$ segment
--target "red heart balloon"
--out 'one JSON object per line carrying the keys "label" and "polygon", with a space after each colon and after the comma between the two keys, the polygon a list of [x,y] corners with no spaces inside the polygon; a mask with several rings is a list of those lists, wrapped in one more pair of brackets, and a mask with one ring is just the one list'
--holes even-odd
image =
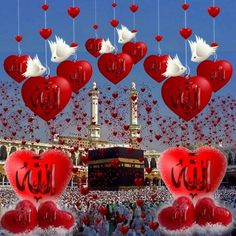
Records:
{"label": "red heart balloon", "polygon": [[39,206],[38,211],[38,224],[42,229],[46,229],[50,227],[62,227],[68,229],[70,229],[74,224],[74,218],[72,214],[68,212],[64,211],[58,209],[55,203],[50,201],[46,201]]}
{"label": "red heart balloon", "polygon": [[39,32],[42,38],[44,38],[46,40],[50,37],[52,33],[52,29],[50,28],[41,28]]}
{"label": "red heart balloon", "polygon": [[78,7],[69,7],[67,11],[69,15],[73,18],[75,18],[79,15],[80,11],[80,8]]}
{"label": "red heart balloon", "polygon": [[229,210],[225,208],[217,207],[214,202],[213,199],[209,198],[203,198],[198,201],[195,207],[196,215],[196,223],[202,226],[206,225],[207,224],[221,224],[225,226],[229,225],[233,221],[232,214]]}
{"label": "red heart balloon", "polygon": [[186,4],[182,4],[182,9],[184,10],[188,10],[189,8],[189,4],[185,3]]}
{"label": "red heart balloon", "polygon": [[159,161],[159,167],[162,178],[170,192],[175,196],[186,196],[190,197],[194,199],[198,199],[203,196],[210,196],[216,191],[220,184],[225,174],[227,164],[226,159],[223,153],[218,150],[214,148],[208,147],[202,147],[194,151],[191,151],[185,148],[181,147],[174,148],[170,148],[161,154]]}
{"label": "red heart balloon", "polygon": [[181,28],[179,32],[180,32],[180,34],[184,39],[188,39],[192,34],[192,29],[190,28]]}
{"label": "red heart balloon", "polygon": [[152,168],[148,167],[149,168],[145,168],[146,171],[149,175],[152,171]]}
{"label": "red heart balloon", "polygon": [[130,10],[134,13],[137,11],[138,11],[139,8],[137,4],[133,4],[130,6]]}
{"label": "red heart balloon", "polygon": [[140,207],[142,207],[144,204],[144,200],[140,199],[139,198],[136,202],[136,205]]}
{"label": "red heart balloon", "polygon": [[180,197],[174,201],[172,206],[162,209],[160,213],[158,215],[158,220],[160,224],[164,227],[169,230],[177,230],[191,227],[195,221],[195,211],[194,206],[190,199],[189,199],[185,197]]}
{"label": "red heart balloon", "polygon": [[213,91],[215,92],[219,90],[227,84],[231,78],[233,73],[233,68],[231,64],[227,61],[226,60],[214,61],[206,60],[208,61],[204,61],[198,65],[197,70],[197,75],[204,77],[211,83]]}
{"label": "red heart balloon", "polygon": [[155,38],[157,42],[161,42],[163,38],[163,36],[161,35],[156,35]]}
{"label": "red heart balloon", "polygon": [[85,44],[85,46],[87,50],[92,56],[97,57],[101,55],[99,52],[101,50],[102,44],[103,39],[101,38],[91,38],[87,40]]}
{"label": "red heart balloon", "polygon": [[49,6],[50,5],[44,4],[43,3],[42,8],[45,12],[46,11],[48,10]]}
{"label": "red heart balloon", "polygon": [[73,92],[78,93],[80,89],[84,87],[89,81],[93,73],[91,64],[86,61],[71,61],[67,60],[60,63],[57,68],[57,75],[65,78],[70,82]]}
{"label": "red heart balloon", "polygon": [[29,200],[36,203],[47,200],[54,200],[58,198],[62,193],[68,184],[70,180],[73,166],[71,159],[67,155],[62,152],[57,150],[53,150],[47,151],[41,154],[37,154],[31,151],[27,150],[21,150],[13,153],[7,158],[5,166],[6,174],[9,181],[12,187],[18,196],[23,199]]}
{"label": "red heart balloon", "polygon": [[102,215],[107,215],[108,211],[108,209],[107,208],[102,206],[102,207],[99,208],[99,213]]}
{"label": "red heart balloon", "polygon": [[83,156],[82,155],[81,160],[85,165],[87,164],[89,160],[88,156]]}
{"label": "red heart balloon", "polygon": [[19,83],[23,81],[25,78],[22,74],[26,72],[27,66],[27,62],[30,57],[27,55],[18,56],[16,55],[9,55],[4,61],[4,69],[9,76],[13,79]]}
{"label": "red heart balloon", "polygon": [[21,35],[16,35],[15,39],[17,42],[21,42],[23,38]]}
{"label": "red heart balloon", "polygon": [[118,26],[119,24],[119,20],[117,19],[112,19],[110,22],[110,23],[114,28]]}
{"label": "red heart balloon", "polygon": [[112,7],[115,7],[113,8],[117,7],[117,3],[115,2],[113,2],[112,5]]}
{"label": "red heart balloon", "polygon": [[64,108],[68,103],[71,97],[72,91],[71,86],[68,80],[62,77],[55,76],[57,77],[52,77],[48,79],[41,77],[36,77],[28,79],[24,84],[22,88],[22,96],[25,103],[27,107],[28,107],[35,113],[43,119],[47,121],[53,118],[64,109]]}
{"label": "red heart balloon", "polygon": [[203,110],[210,100],[212,93],[212,89],[211,85],[209,81],[203,77],[195,76],[196,77],[191,77],[187,79],[183,77],[171,77],[163,84],[162,89],[162,96],[167,106],[175,113],[183,119],[187,121],[191,120],[194,117]]}
{"label": "red heart balloon", "polygon": [[97,30],[99,26],[98,24],[93,24],[93,29]]}
{"label": "red heart balloon", "polygon": [[114,160],[116,159],[112,160],[111,159],[110,163],[112,167],[117,168],[119,167],[120,163],[120,161],[118,160]]}
{"label": "red heart balloon", "polygon": [[82,220],[83,224],[88,225],[89,224],[89,220],[88,217],[84,216],[83,215]]}
{"label": "red heart balloon", "polygon": [[163,81],[166,77],[162,75],[166,70],[167,68],[167,61],[169,57],[169,55],[151,55],[146,58],[144,62],[144,68],[147,74],[152,78],[159,83]]}
{"label": "red heart balloon", "polygon": [[133,61],[131,57],[128,54],[124,53],[115,54],[111,53],[106,53],[101,56],[98,60],[98,67],[101,73],[110,81],[115,84],[119,83],[122,80],[129,74],[133,66]]}
{"label": "red heart balloon", "polygon": [[32,231],[37,225],[37,211],[35,207],[31,202],[27,200],[23,200],[17,204],[15,210],[8,211],[2,216],[1,221],[1,226],[8,231],[15,234],[24,233]]}
{"label": "red heart balloon", "polygon": [[123,53],[126,53],[130,55],[133,60],[133,63],[136,64],[145,57],[145,56],[147,52],[147,47],[145,43],[141,42],[129,42],[124,44],[122,49]]}
{"label": "red heart balloon", "polygon": [[214,6],[212,6],[208,8],[208,12],[210,16],[215,17],[219,15],[220,13],[220,7]]}
{"label": "red heart balloon", "polygon": [[140,186],[142,186],[144,182],[143,178],[135,178],[134,181],[135,185]]}
{"label": "red heart balloon", "polygon": [[89,192],[89,188],[87,187],[84,187],[80,188],[80,193],[83,195],[87,195]]}
{"label": "red heart balloon", "polygon": [[153,222],[149,223],[150,230],[151,228],[154,232],[155,231],[157,230],[159,226],[158,222]]}
{"label": "red heart balloon", "polygon": [[129,226],[127,226],[121,225],[120,229],[119,229],[122,234],[125,235],[127,234],[129,230]]}

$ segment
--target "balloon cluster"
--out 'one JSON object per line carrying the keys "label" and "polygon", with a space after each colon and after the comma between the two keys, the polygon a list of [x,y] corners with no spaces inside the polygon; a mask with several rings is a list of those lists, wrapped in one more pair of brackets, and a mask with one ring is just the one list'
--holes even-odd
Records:
{"label": "balloon cluster", "polygon": [[[227,228],[233,221],[232,214],[228,209],[215,205],[213,198],[213,196],[220,184],[226,172],[227,162],[223,153],[214,148],[204,147],[191,151],[185,148],[179,147],[177,148],[169,148],[161,154],[159,161],[159,167],[162,178],[169,190],[176,198],[171,206],[166,207],[161,210],[158,215],[158,220],[161,226],[168,230],[185,230],[191,227],[195,224],[203,226],[219,224]],[[217,173],[213,170],[218,169]]]}
{"label": "balloon cluster", "polygon": [[[190,6],[186,1],[182,6],[185,16],[185,24],[184,28],[181,28],[179,32],[185,41],[185,68],[181,63],[177,55],[173,59],[168,55],[161,55],[160,50],[158,55],[152,55],[147,57],[144,62],[144,69],[149,76],[159,83],[166,79],[162,87],[162,97],[167,106],[175,113],[184,120],[189,121],[201,112],[206,107],[210,100],[213,92],[216,92],[226,85],[231,78],[233,73],[232,65],[227,60],[216,60],[216,49],[218,48],[218,44],[214,42],[210,45],[207,44],[204,39],[196,36],[196,42],[188,41],[191,49],[192,55],[191,61],[200,63],[197,68],[197,76],[190,77],[190,72],[187,61],[187,40],[192,34],[192,29],[187,26],[187,12]],[[220,13],[220,8],[213,6],[208,9],[209,15],[214,18]],[[162,35],[157,35],[156,39],[159,43],[162,39]],[[207,60],[211,55],[215,55],[215,61]],[[186,70],[188,72],[184,77],[180,76],[185,73]],[[213,40],[216,39],[214,35]]]}
{"label": "balloon cluster", "polygon": [[2,227],[12,233],[20,233],[32,231],[37,226],[43,229],[47,229],[50,227],[61,227],[69,229],[74,225],[74,218],[71,213],[65,211],[59,210],[54,202],[58,198],[59,198],[67,186],[71,178],[72,164],[71,158],[62,152],[57,150],[53,150],[38,154],[28,150],[15,151],[6,161],[5,168],[7,177],[16,194],[22,199],[24,199],[17,204],[15,210],[8,211],[2,216],[1,221]]}
{"label": "balloon cluster", "polygon": [[[45,16],[45,26],[39,30],[39,34],[45,41],[45,59],[46,67],[42,66],[37,54],[33,60],[27,55],[12,55],[6,58],[4,63],[4,67],[7,74],[19,83],[25,79],[29,79],[24,83],[22,90],[23,99],[25,103],[33,112],[46,121],[51,120],[63,110],[69,102],[72,92],[77,93],[88,83],[91,78],[93,71],[90,63],[83,60],[77,61],[75,52],[78,45],[75,41],[75,21],[80,13],[80,8],[73,5],[67,9],[68,15],[73,19],[73,41],[70,45],[66,44],[64,40],[56,36],[56,42],[47,41],[52,34],[52,29],[47,26],[46,14],[50,6],[45,2],[42,6]],[[190,77],[189,73],[183,77],[181,76],[188,68],[186,55],[186,64],[184,68],[177,56],[172,58],[168,55],[162,54],[160,49],[157,55],[151,55],[146,58],[144,62],[144,68],[148,75],[159,83],[167,79],[162,86],[162,96],[167,106],[175,113],[184,120],[188,121],[192,119],[202,111],[207,105],[211,98],[212,93],[217,91],[227,84],[231,77],[233,72],[231,64],[224,60],[216,60],[212,61],[206,60],[208,57],[215,54],[218,45],[215,41],[209,46],[201,37],[196,37],[196,42],[189,41],[192,53],[192,61],[197,62],[201,62],[197,69],[197,76]],[[109,40],[97,37],[97,31],[98,27],[95,8],[95,21],[93,25],[95,32],[95,37],[87,40],[85,44],[86,49],[90,54],[98,59],[98,67],[101,73],[110,81],[115,84],[127,77],[134,65],[140,62],[147,55],[147,44],[136,39],[137,31],[135,28],[135,20],[131,31],[123,25],[118,29],[120,22],[116,15],[117,2],[113,0],[112,5],[114,16],[109,22],[114,29],[114,47]],[[178,31],[185,41],[185,50],[187,53],[187,40],[192,34],[192,29],[187,26],[187,15],[190,5],[186,2],[182,5],[185,15],[185,26]],[[49,43],[52,55],[51,60],[53,62],[60,63],[57,68],[57,76],[49,78],[49,69],[47,65],[47,42]],[[212,5],[208,10],[209,15],[214,19],[220,14],[220,8]],[[135,15],[138,11],[139,7],[134,1],[129,8],[135,19]],[[118,53],[116,42],[116,31],[117,31],[119,38],[118,42],[122,44],[122,52]],[[159,45],[163,38],[158,29],[158,33],[155,38]],[[22,41],[22,37],[19,32],[15,38],[18,44]],[[198,50],[204,49],[204,55],[199,56]],[[75,60],[65,60],[74,54]],[[47,71],[47,78],[41,77]],[[159,18],[159,8],[158,10],[158,20]]]}
{"label": "balloon cluster", "polygon": [[[75,53],[78,44],[74,42],[69,45],[66,44],[64,40],[56,36],[56,42],[47,41],[52,34],[52,29],[47,27],[47,18],[46,16],[49,6],[46,2],[42,6],[45,16],[45,27],[40,29],[39,34],[45,41],[45,58],[46,68],[42,65],[37,55],[33,59],[28,55],[12,55],[7,57],[4,62],[4,68],[7,74],[13,79],[19,83],[26,79],[27,79],[22,88],[22,96],[25,103],[31,110],[33,112],[46,121],[52,120],[57,115],[64,109],[70,100],[72,92],[78,93],[80,89],[88,83],[92,75],[92,68],[91,64],[84,60],[78,61],[76,59],[73,61],[65,60]],[[52,55],[51,60],[53,62],[60,63],[57,68],[57,76],[53,77],[49,77],[49,68],[47,64],[47,43],[49,43]],[[79,14],[81,10],[77,7],[73,6],[68,8],[68,14],[74,20]],[[23,39],[18,35],[16,39],[18,43]],[[47,73],[45,77],[41,77],[45,72]],[[73,32],[73,40],[75,38]]]}

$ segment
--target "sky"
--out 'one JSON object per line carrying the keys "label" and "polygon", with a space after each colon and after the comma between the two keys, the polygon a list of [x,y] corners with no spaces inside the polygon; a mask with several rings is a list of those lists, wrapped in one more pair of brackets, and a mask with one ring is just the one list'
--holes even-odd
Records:
{"label": "sky", "polygon": [[[178,54],[180,59],[184,62],[184,41],[179,34],[179,29],[184,26],[184,12],[181,7],[183,0],[160,0],[160,33],[163,35],[164,39],[161,45],[162,53],[173,55]],[[20,26],[23,37],[22,48],[23,53],[33,56],[37,53],[44,64],[44,41],[39,35],[39,29],[44,26],[44,14],[41,8],[44,1],[20,0]],[[221,13],[216,19],[216,40],[220,46],[217,52],[219,59],[225,59],[230,61],[235,69],[236,67],[236,16],[235,12],[236,8],[236,0],[216,0],[216,5],[221,6]],[[94,79],[101,89],[104,84],[114,86],[101,75],[97,67],[97,60],[86,51],[84,44],[88,38],[94,37],[94,31],[92,28],[94,21],[94,0],[75,0],[75,5],[79,6],[81,11],[76,21],[76,40],[79,44],[78,55],[78,60],[87,60],[92,64],[94,73],[89,85],[89,87]],[[140,5],[136,17],[136,28],[138,31],[137,40],[145,42],[148,47],[148,51],[147,55],[157,54],[157,44],[154,38],[157,33],[157,0],[136,0],[136,4]],[[17,45],[14,38],[17,33],[17,0],[11,0],[2,2],[0,10],[0,58],[1,64],[8,55],[17,54]],[[72,42],[72,21],[67,12],[67,8],[72,6],[72,0],[58,0],[56,1],[48,0],[49,7],[48,14],[48,27],[53,28],[52,40],[56,34],[64,39],[69,43]],[[187,13],[188,17],[188,27],[192,27],[193,33],[191,39],[194,39],[194,34],[201,36],[208,42],[212,42],[212,19],[207,12],[208,7],[212,5],[212,0],[189,0],[190,8]],[[161,97],[161,85],[152,80],[143,70],[143,61],[133,67],[132,71],[127,78],[119,83],[124,85],[131,84],[132,81],[136,82],[139,88],[144,84],[148,84],[152,89],[153,94],[161,106],[162,111],[171,114],[165,105]],[[111,6],[112,0],[97,0],[97,22],[99,25],[98,36],[113,39],[113,29],[109,23],[113,16],[113,10]],[[128,28],[132,28],[132,14],[128,8],[134,0],[117,0],[116,16],[122,24],[126,25]],[[231,81],[222,89],[216,95],[235,94],[236,87],[235,76],[234,74]],[[2,81],[7,81],[11,80],[4,71],[3,67],[0,68],[0,77]],[[188,54],[189,65],[191,69],[191,75],[195,75],[196,64],[190,61],[190,54]],[[48,63],[51,70],[51,75],[55,74],[56,65],[52,63]],[[119,45],[119,51],[121,51],[121,45]],[[48,53],[48,60],[51,58]]]}

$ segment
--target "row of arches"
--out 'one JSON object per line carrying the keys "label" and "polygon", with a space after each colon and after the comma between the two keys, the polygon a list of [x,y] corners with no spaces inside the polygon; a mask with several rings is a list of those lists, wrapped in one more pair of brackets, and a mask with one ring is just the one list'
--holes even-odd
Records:
{"label": "row of arches", "polygon": [[[8,155],[8,153],[7,147],[4,145],[3,144],[0,148],[0,161],[4,162],[7,158],[8,156],[9,155],[18,150],[18,148],[14,146],[11,147]],[[144,158],[144,164],[145,168],[147,168],[149,167],[154,169],[157,168],[157,163],[155,158],[153,157],[149,159],[148,158]],[[76,156],[75,153],[70,154],[70,155],[73,160],[73,164],[77,166],[80,165],[82,165],[82,161],[80,159],[80,155]],[[46,150],[40,149],[38,153],[40,154],[41,153],[45,151]],[[31,150],[35,152],[37,151],[33,148],[31,148]],[[20,147],[21,150],[26,148],[24,148],[24,147]]]}
{"label": "row of arches", "polygon": [[[4,162],[5,160],[6,162],[7,157],[19,149],[22,150],[26,148],[22,147],[18,148],[14,146],[10,147],[9,155],[8,152],[7,147],[4,145],[3,144],[0,148],[0,161]],[[80,157],[80,153],[79,155],[75,155],[73,152],[71,155],[70,153],[70,156],[73,160],[73,164],[76,166],[81,165],[83,164]],[[40,154],[44,152],[45,150],[40,148],[38,152],[37,150],[33,148],[29,149],[34,152],[36,152]]]}
{"label": "row of arches", "polygon": [[155,177],[156,178],[151,179],[149,178],[145,178],[144,181],[144,185],[147,186],[160,186],[158,187],[163,186],[164,186],[164,182],[162,180]]}
{"label": "row of arches", "polygon": [[[18,150],[15,146],[10,147],[10,150],[8,155],[8,152],[7,147],[4,145],[3,144],[0,148],[0,161],[5,161],[7,158],[9,154],[10,155],[14,152]],[[39,151],[39,155],[40,154],[45,151],[42,149],[40,149]],[[20,150],[26,149],[24,147],[20,147]],[[29,149],[35,152],[37,151],[33,148],[31,149]]]}
{"label": "row of arches", "polygon": [[236,151],[235,153],[233,152],[229,152],[228,155],[228,165],[236,165]]}
{"label": "row of arches", "polygon": [[[148,160],[148,158],[144,158],[144,167],[146,168],[150,168],[154,169],[157,168],[157,163],[155,158],[151,158],[151,159]],[[150,160],[150,162],[148,161]]]}

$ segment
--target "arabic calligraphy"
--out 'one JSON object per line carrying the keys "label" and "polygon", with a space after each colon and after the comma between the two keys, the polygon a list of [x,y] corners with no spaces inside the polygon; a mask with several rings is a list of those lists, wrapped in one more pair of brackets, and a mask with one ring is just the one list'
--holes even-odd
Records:
{"label": "arabic calligraphy", "polygon": [[70,79],[74,82],[84,82],[86,78],[86,71],[82,68],[84,67],[80,66],[78,67],[77,67],[75,71],[73,71],[75,72],[71,74]]}
{"label": "arabic calligraphy", "polygon": [[[28,187],[29,191],[33,194],[35,195],[40,194],[44,195],[47,194],[54,195],[55,193],[55,172],[56,168],[54,163],[50,166],[47,164],[43,165],[40,161],[41,160],[37,160],[34,164],[34,167],[37,169],[31,170],[33,169],[28,169],[23,176],[23,178],[19,177],[23,175],[20,172],[24,171],[25,168],[26,170],[28,166],[25,162],[23,166],[23,167],[16,171],[16,177],[15,175],[16,181],[16,185],[18,189],[18,190],[23,191]],[[41,198],[39,197],[35,197],[39,199]],[[22,179],[21,181],[19,180]]]}
{"label": "arabic calligraphy", "polygon": [[35,92],[31,93],[30,97],[31,101],[31,103],[36,109],[39,105],[41,109],[42,109],[49,112],[52,110],[50,109],[59,109],[60,103],[60,88],[56,85],[51,84],[47,83],[44,87],[45,88],[37,88]]}
{"label": "arabic calligraphy", "polygon": [[180,225],[184,223],[185,221],[186,223],[187,217],[187,209],[183,209],[177,208],[175,212],[175,214],[169,216],[171,220],[177,224],[178,225]]}
{"label": "arabic calligraphy", "polygon": [[124,59],[120,58],[121,59],[116,59],[115,61],[111,61],[107,66],[107,68],[106,68],[109,73],[116,73],[118,77],[120,73],[121,74],[123,74],[124,73],[126,68],[126,64]]}
{"label": "arabic calligraphy", "polygon": [[143,47],[138,46],[138,47],[133,50],[130,51],[130,55],[136,57],[143,57],[144,56],[144,52]]}
{"label": "arabic calligraphy", "polygon": [[172,96],[172,104],[177,110],[180,106],[185,112],[186,113],[188,113],[199,108],[201,104],[200,105],[201,99],[201,91],[199,87],[191,82],[186,82],[184,89],[185,90],[179,89],[177,89],[175,93]]}
{"label": "arabic calligraphy", "polygon": [[226,78],[226,73],[225,69],[221,66],[218,66],[214,72],[213,70],[210,74],[210,79],[213,81],[220,82],[225,80]]}
{"label": "arabic calligraphy", "polygon": [[[211,189],[210,175],[211,167],[211,161],[209,160],[205,161],[207,162],[201,161],[200,166],[199,168],[197,165],[197,161],[192,159],[188,161],[190,165],[184,165],[183,159],[180,159],[180,161],[176,166],[171,169],[171,176],[172,182],[175,187],[175,188],[179,188],[183,186],[189,191],[204,191],[209,192]],[[176,168],[180,169],[179,168],[179,166],[182,166],[179,173],[177,179],[174,174],[176,172],[175,169]],[[192,194],[194,198],[196,194]]]}
{"label": "arabic calligraphy", "polygon": [[162,68],[162,62],[160,61],[157,61],[153,62],[150,66],[150,70],[154,72],[158,72],[156,73],[161,72]]}
{"label": "arabic calligraphy", "polygon": [[18,62],[18,59],[15,59],[10,67],[8,71],[10,71],[8,72],[16,75],[24,73],[23,68],[23,64]]}

